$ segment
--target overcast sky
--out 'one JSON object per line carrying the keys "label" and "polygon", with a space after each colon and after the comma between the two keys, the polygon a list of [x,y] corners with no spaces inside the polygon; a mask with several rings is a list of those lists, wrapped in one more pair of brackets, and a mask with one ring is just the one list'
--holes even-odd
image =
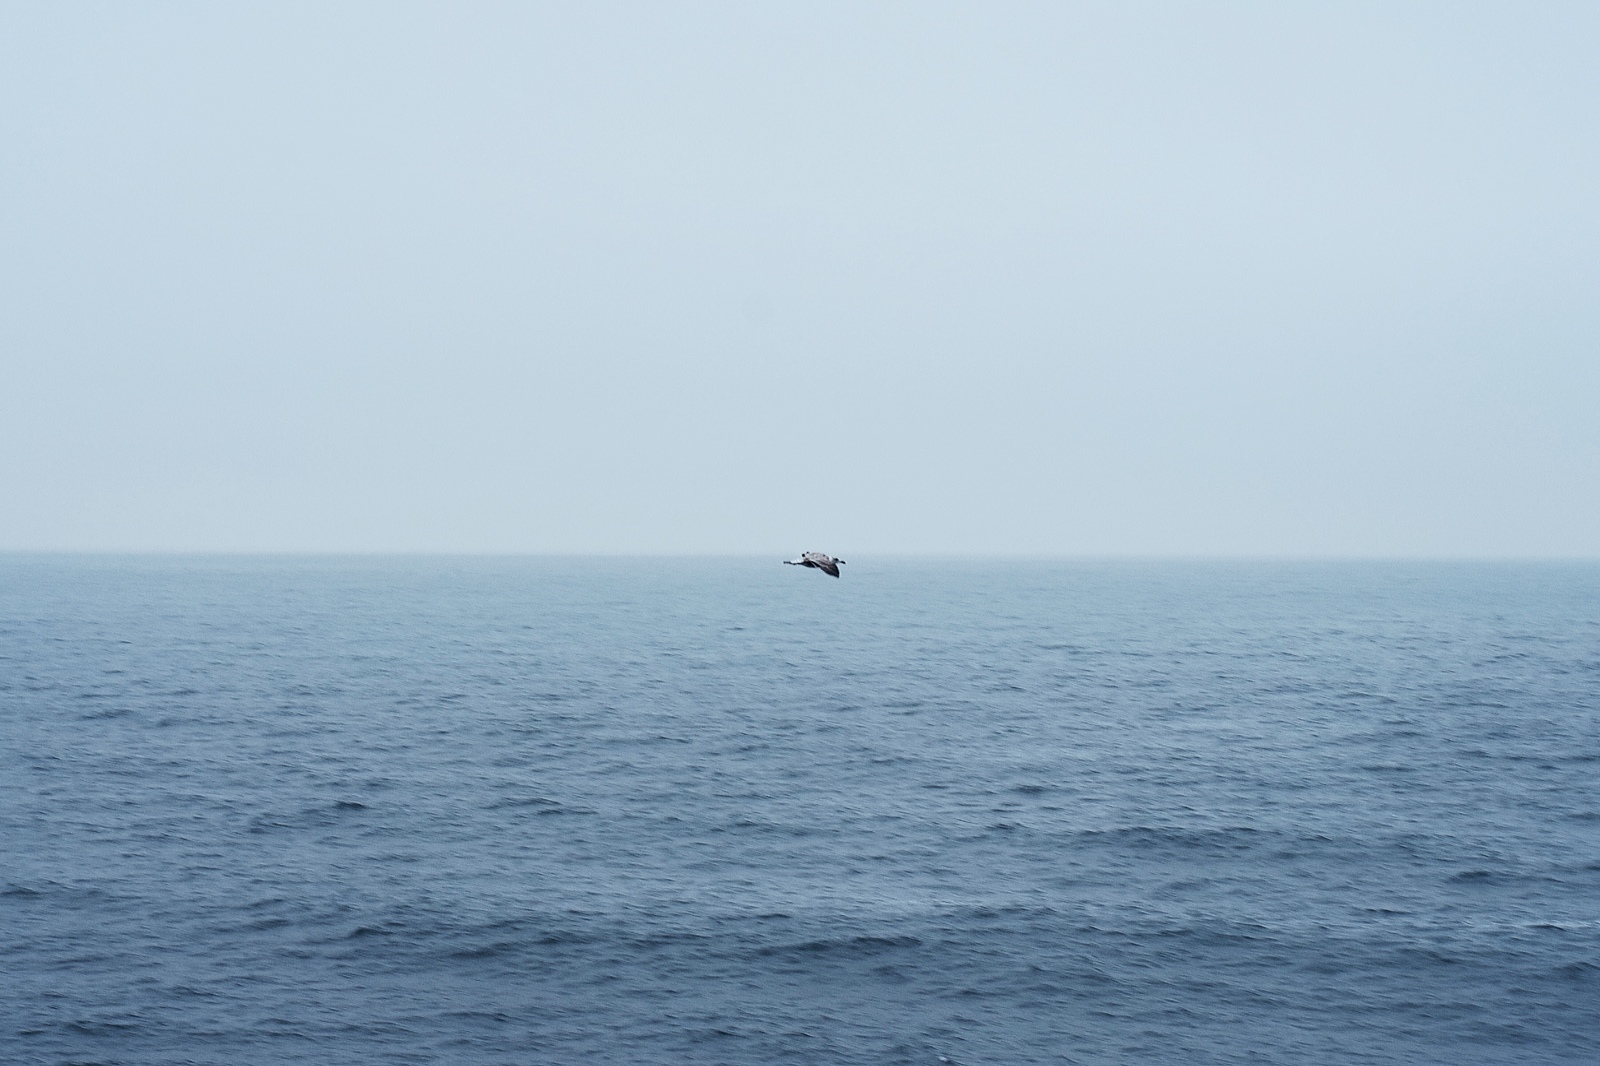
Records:
{"label": "overcast sky", "polygon": [[1490,556],[1600,556],[1600,4],[1208,4],[125,4],[0,3],[0,549],[712,553],[743,552]]}

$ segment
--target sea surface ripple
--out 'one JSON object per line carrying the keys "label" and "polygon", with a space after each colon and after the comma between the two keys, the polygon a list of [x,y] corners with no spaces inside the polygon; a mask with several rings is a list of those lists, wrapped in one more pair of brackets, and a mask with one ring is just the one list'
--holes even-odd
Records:
{"label": "sea surface ripple", "polygon": [[7,555],[0,567],[0,1062],[111,1063],[1592,1063],[1600,1061],[1600,569],[1594,564],[1134,563],[854,560],[838,581],[762,559],[189,558]]}

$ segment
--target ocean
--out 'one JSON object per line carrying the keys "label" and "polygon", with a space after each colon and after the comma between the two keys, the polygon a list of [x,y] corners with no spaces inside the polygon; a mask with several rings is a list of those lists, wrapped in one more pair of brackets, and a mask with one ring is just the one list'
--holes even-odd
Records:
{"label": "ocean", "polygon": [[0,1061],[8,1064],[1145,1063],[1592,1063],[1600,1061],[1600,564],[1545,563],[1056,562],[856,557],[838,580],[766,559],[0,556]]}

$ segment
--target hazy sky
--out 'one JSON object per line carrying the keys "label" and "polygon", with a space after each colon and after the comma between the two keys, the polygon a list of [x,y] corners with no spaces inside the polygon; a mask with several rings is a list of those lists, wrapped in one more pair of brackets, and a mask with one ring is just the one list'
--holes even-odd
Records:
{"label": "hazy sky", "polygon": [[1073,4],[128,4],[0,3],[0,549],[705,552],[1387,555],[1600,555],[1600,4],[1445,3]]}

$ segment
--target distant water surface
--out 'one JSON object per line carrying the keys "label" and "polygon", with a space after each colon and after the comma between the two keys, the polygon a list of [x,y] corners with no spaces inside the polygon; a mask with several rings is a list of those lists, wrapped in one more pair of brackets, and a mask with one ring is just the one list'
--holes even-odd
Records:
{"label": "distant water surface", "polygon": [[0,557],[0,572],[0,1060],[9,1063],[1499,1063],[1600,1062],[1600,566],[1581,564],[1092,564],[852,559],[841,581],[763,560]]}

